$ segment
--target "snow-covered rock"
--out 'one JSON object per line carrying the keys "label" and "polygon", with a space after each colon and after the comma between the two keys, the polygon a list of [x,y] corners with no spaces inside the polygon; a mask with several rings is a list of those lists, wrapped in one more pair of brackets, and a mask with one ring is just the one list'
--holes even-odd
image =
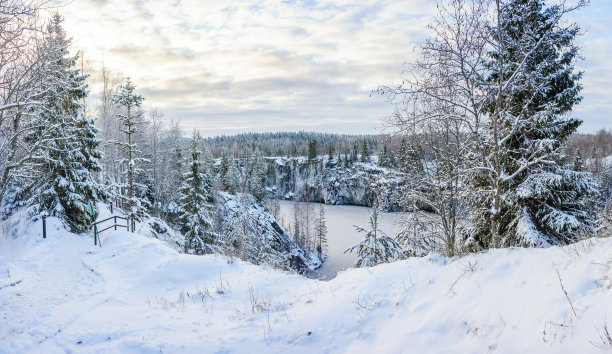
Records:
{"label": "snow-covered rock", "polygon": [[321,266],[322,262],[319,258],[316,251],[309,247],[300,247],[289,233],[265,208],[258,204],[253,196],[249,194],[239,194],[238,196],[222,192],[217,195],[218,211],[217,225],[219,234],[226,238],[223,242],[238,252],[237,256],[257,264],[267,263],[282,268],[290,268],[302,273],[311,271]]}
{"label": "snow-covered rock", "polygon": [[156,217],[147,219],[140,223],[137,232],[138,234],[159,239],[166,242],[179,252],[184,249],[185,237],[181,233],[174,230],[165,222],[162,220]]}
{"label": "snow-covered rock", "polygon": [[382,211],[399,211],[404,209],[402,200],[400,200],[401,192],[407,185],[407,176],[403,173],[394,169],[380,167],[373,163],[363,163],[357,162],[349,167],[339,166],[335,158],[330,162],[325,158],[320,158],[315,162],[310,163],[303,158],[270,158],[267,176],[267,187],[273,197],[281,199],[296,199],[302,201],[319,202],[334,205],[349,205],[372,206],[377,198]]}

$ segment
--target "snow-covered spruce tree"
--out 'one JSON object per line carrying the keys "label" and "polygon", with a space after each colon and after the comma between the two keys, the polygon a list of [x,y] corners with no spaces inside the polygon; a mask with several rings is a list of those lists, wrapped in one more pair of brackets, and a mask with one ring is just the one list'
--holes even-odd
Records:
{"label": "snow-covered spruce tree", "polygon": [[358,160],[358,147],[357,142],[354,142],[350,153],[350,157],[349,161],[351,165]]}
{"label": "snow-covered spruce tree", "polygon": [[227,151],[223,151],[220,164],[219,171],[219,179],[220,185],[222,190],[227,192],[231,194],[235,194],[238,192],[240,184],[240,173],[238,168],[236,165],[236,160],[232,157],[231,157]]}
{"label": "snow-covered spruce tree", "polygon": [[487,129],[480,137],[479,173],[470,179],[478,193],[474,205],[474,238],[485,247],[516,246],[543,246],[569,243],[581,239],[585,232],[593,232],[595,223],[585,211],[585,199],[596,194],[596,185],[590,174],[565,167],[563,161],[562,146],[582,122],[578,119],[569,117],[571,110],[581,99],[579,93],[582,87],[579,83],[583,73],[575,71],[574,64],[580,50],[574,42],[581,29],[575,24],[564,24],[566,15],[586,4],[581,1],[576,7],[566,8],[564,4],[547,6],[544,0],[520,0],[506,1],[496,0],[496,15],[490,34],[493,43],[488,62],[489,75],[482,85],[486,91]]}
{"label": "snow-covered spruce tree", "polygon": [[380,154],[378,162],[378,165],[382,167],[390,167],[390,159],[388,147],[385,145],[384,144],[382,152]]}
{"label": "snow-covered spruce tree", "polygon": [[367,230],[358,226],[354,226],[358,232],[365,232],[364,239],[358,244],[346,250],[343,253],[352,252],[357,249],[357,260],[354,265],[356,267],[370,267],[382,263],[388,263],[395,258],[398,258],[402,256],[401,246],[392,238],[388,236],[385,232],[379,229],[378,222],[378,205],[376,202],[372,209],[370,217],[370,229]]}
{"label": "snow-covered spruce tree", "polygon": [[113,96],[113,100],[114,104],[123,111],[115,115],[122,124],[121,131],[126,134],[127,142],[117,143],[123,148],[124,156],[120,163],[125,166],[125,174],[127,178],[121,187],[121,194],[118,196],[132,223],[132,229],[134,229],[136,221],[140,221],[147,217],[147,210],[149,206],[146,200],[139,197],[140,191],[146,187],[136,181],[137,174],[142,172],[140,165],[147,160],[140,157],[141,152],[134,140],[136,134],[139,130],[138,126],[144,123],[143,116],[144,114],[141,108],[144,98],[140,95],[135,94],[135,87],[128,77],[126,83],[120,87],[119,92]]}
{"label": "snow-covered spruce tree", "polygon": [[213,231],[212,223],[213,217],[213,205],[214,201],[213,196],[211,166],[202,162],[202,154],[198,147],[201,140],[199,132],[194,131],[191,142],[190,149],[191,161],[188,172],[184,175],[184,184],[180,190],[182,197],[180,198],[178,207],[180,215],[178,219],[181,227],[181,231],[185,237],[185,252],[189,253],[200,254],[213,253],[217,244],[216,235]]}
{"label": "snow-covered spruce tree", "polygon": [[[71,56],[69,52],[70,41],[67,37],[62,26],[63,18],[56,13],[49,22],[39,50],[47,55],[44,68],[45,73],[44,92],[40,99],[43,104],[36,107],[33,113],[35,118],[30,122],[32,129],[25,139],[27,143],[35,144],[45,139],[39,153],[33,156],[33,165],[30,172],[33,179],[28,191],[31,197],[28,201],[31,213],[38,214],[44,212],[62,218],[73,231],[82,232],[88,228],[92,220],[88,207],[88,202],[94,202],[106,198],[103,187],[97,182],[94,173],[102,170],[98,161],[102,154],[97,149],[100,142],[96,137],[97,130],[93,120],[83,115],[81,100],[88,95],[86,77],[75,67],[77,56]],[[55,138],[45,140],[50,133]]]}
{"label": "snow-covered spruce tree", "polygon": [[429,215],[417,209],[416,200],[413,200],[412,210],[408,215],[404,223],[404,228],[396,235],[395,239],[401,247],[404,257],[421,257],[426,255],[432,251],[439,251],[445,254],[449,254],[447,245],[442,248],[436,247],[436,242],[432,239],[432,235],[437,235],[433,232],[428,232],[426,224]]}
{"label": "snow-covered spruce tree", "polygon": [[[580,101],[580,73],[575,73],[573,65],[579,49],[572,43],[580,31],[575,24],[564,25],[564,16],[576,9],[553,5],[547,8],[542,0],[492,0],[484,1],[448,0],[439,3],[437,20],[430,28],[436,33],[421,45],[422,59],[407,70],[408,76],[402,85],[380,90],[400,98],[403,104],[392,122],[403,131],[421,132],[435,124],[444,129],[431,136],[452,133],[455,143],[432,151],[427,145],[425,153],[436,152],[448,162],[449,174],[444,183],[432,184],[437,190],[446,193],[443,187],[449,183],[456,190],[451,194],[436,194],[448,205],[454,204],[452,216],[455,239],[458,233],[468,235],[466,244],[478,248],[509,246],[542,246],[567,243],[580,239],[584,233],[593,230],[593,222],[584,210],[584,200],[596,190],[593,180],[587,173],[574,171],[564,167],[561,146],[580,124],[580,120],[567,117],[573,105]],[[464,230],[462,212],[467,202],[471,205],[472,228]]]}
{"label": "snow-covered spruce tree", "polygon": [[261,153],[257,147],[247,160],[247,171],[244,177],[246,178],[246,191],[255,197],[258,203],[262,204],[266,196],[265,179],[266,168],[264,159],[262,158]]}
{"label": "snow-covered spruce tree", "polygon": [[361,153],[360,160],[362,162],[369,162],[370,160],[370,156],[368,146],[366,139],[363,139],[360,144]]}
{"label": "snow-covered spruce tree", "polygon": [[310,139],[308,145],[308,162],[311,163],[315,161],[316,161],[318,154],[318,143],[316,139]]}

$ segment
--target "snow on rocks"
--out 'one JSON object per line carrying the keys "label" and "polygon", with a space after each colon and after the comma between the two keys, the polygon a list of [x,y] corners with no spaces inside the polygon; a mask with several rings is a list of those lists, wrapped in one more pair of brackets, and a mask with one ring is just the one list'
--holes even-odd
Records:
{"label": "snow on rocks", "polygon": [[300,246],[283,226],[279,224],[277,220],[259,204],[255,200],[253,196],[249,194],[234,195],[222,192],[217,195],[220,217],[218,221],[219,233],[228,239],[222,241],[227,244],[238,244],[249,245],[244,247],[243,257],[255,263],[287,264],[289,268],[302,272],[313,271],[322,265],[322,261],[315,250],[309,247]]}
{"label": "snow on rocks", "polygon": [[21,279],[17,285],[0,288],[0,353],[40,352],[295,352],[302,353],[353,352],[535,352],[594,352],[611,347],[599,338],[605,325],[612,326],[612,290],[608,284],[612,263],[612,239],[592,239],[571,246],[542,249],[498,249],[461,258],[448,259],[437,255],[342,272],[333,280],[324,282],[240,261],[229,262],[224,256],[197,256],[180,253],[161,240],[125,232],[113,232],[102,237],[103,247],[94,247],[90,237],[75,235],[57,228],[55,218],[49,218],[51,232],[44,241],[38,231],[39,223],[21,222],[18,232],[6,232],[5,224],[0,225],[0,284]]}
{"label": "snow on rocks", "polygon": [[267,175],[268,191],[276,198],[320,202],[332,205],[351,205],[372,206],[377,198],[382,211],[399,211],[403,209],[403,204],[398,192],[406,187],[406,175],[394,169],[380,167],[373,163],[354,162],[351,167],[339,166],[336,158],[328,164],[327,157],[310,163],[304,159],[294,158],[274,158],[269,160],[269,166]]}
{"label": "snow on rocks", "polygon": [[185,237],[178,232],[174,230],[161,219],[153,217],[145,220],[140,224],[137,233],[142,235],[159,239],[166,242],[179,252],[184,251]]}

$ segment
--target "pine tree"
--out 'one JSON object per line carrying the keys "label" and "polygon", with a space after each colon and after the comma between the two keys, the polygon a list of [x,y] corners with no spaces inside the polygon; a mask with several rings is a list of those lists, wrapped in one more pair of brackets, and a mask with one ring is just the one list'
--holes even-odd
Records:
{"label": "pine tree", "polygon": [[35,156],[37,168],[33,171],[35,178],[30,189],[32,196],[28,202],[34,214],[45,212],[63,219],[73,231],[82,232],[88,228],[92,220],[87,203],[105,199],[106,195],[103,188],[94,177],[94,173],[101,170],[99,162],[102,153],[96,149],[100,142],[96,137],[97,130],[93,120],[84,116],[81,102],[88,95],[86,79],[75,66],[78,55],[70,56],[69,50],[70,42],[62,26],[63,19],[59,14],[55,14],[47,27],[40,50],[47,58],[45,87],[44,94],[40,99],[44,104],[35,111],[36,118],[31,122],[32,132],[26,138],[26,142],[37,143],[43,134],[56,136],[51,140],[46,140],[41,156]]}
{"label": "pine tree", "polygon": [[322,254],[327,250],[327,228],[325,216],[325,210],[323,204],[320,203],[318,216],[315,221],[315,230],[316,248],[320,259],[322,258]]}
{"label": "pine tree", "polygon": [[421,174],[423,171],[423,166],[421,161],[422,155],[421,148],[414,146],[409,146],[409,145],[405,137],[403,137],[400,144],[399,154],[398,161],[398,166],[401,171],[412,175],[417,174]]}
{"label": "pine tree", "polygon": [[557,5],[547,7],[543,0],[518,0],[500,7],[499,20],[492,33],[498,45],[491,53],[489,87],[491,101],[489,105],[490,133],[485,148],[491,158],[486,171],[471,179],[476,190],[494,191],[477,199],[474,208],[477,212],[474,221],[477,238],[487,247],[512,246],[543,246],[569,243],[581,238],[583,232],[593,232],[595,223],[584,210],[585,200],[596,193],[595,182],[588,173],[569,170],[563,166],[562,146],[582,122],[578,119],[568,117],[567,113],[582,99],[579,93],[582,87],[579,83],[583,73],[574,71],[574,63],[580,49],[573,43],[581,28],[574,24],[565,25],[561,19],[567,14],[565,7]]}
{"label": "pine tree", "polygon": [[238,168],[237,168],[235,159],[230,156],[226,151],[224,151],[221,160],[219,171],[219,178],[221,185],[221,189],[231,194],[236,194],[238,191],[240,183],[240,174]]}
{"label": "pine tree", "polygon": [[308,150],[308,161],[311,163],[315,161],[316,161],[318,154],[318,143],[316,139],[311,139],[310,141],[309,139]]}
{"label": "pine tree", "polygon": [[248,192],[254,196],[257,202],[261,204],[266,196],[265,179],[265,162],[258,148],[256,148],[253,152],[252,156],[248,159],[248,171],[246,176],[247,180],[247,186]]}
{"label": "pine tree", "polygon": [[573,165],[573,170],[579,172],[583,172],[586,170],[584,165],[584,161],[582,158],[580,150],[577,150],[574,158]]}
{"label": "pine tree", "polygon": [[358,226],[354,226],[358,232],[365,232],[364,239],[358,244],[346,250],[344,253],[352,252],[357,249],[357,260],[354,265],[356,267],[370,267],[382,263],[387,263],[394,259],[402,256],[401,246],[392,238],[388,236],[385,232],[379,229],[378,222],[378,204],[374,203],[370,217],[370,229],[367,230]]}
{"label": "pine tree", "polygon": [[330,142],[328,145],[328,159],[331,161],[334,157],[335,151],[335,147],[333,142]]}
{"label": "pine tree", "polygon": [[217,236],[212,230],[213,211],[213,198],[211,165],[206,164],[206,161],[202,159],[202,154],[198,147],[201,138],[198,131],[194,131],[192,137],[190,148],[191,161],[189,171],[185,174],[184,183],[180,191],[182,196],[179,202],[179,209],[180,211],[179,222],[181,226],[181,231],[185,237],[185,252],[190,253],[199,254],[214,253]]}
{"label": "pine tree", "polygon": [[366,162],[370,160],[369,152],[368,147],[367,141],[364,138],[361,142],[361,162]]}
{"label": "pine tree", "polygon": [[[135,94],[136,87],[132,84],[130,78],[127,78],[126,83],[119,88],[119,92],[113,97],[113,101],[116,106],[124,109],[124,113],[118,113],[116,116],[122,124],[121,131],[126,134],[127,142],[118,144],[124,149],[124,159],[119,162],[125,166],[125,173],[128,181],[122,185],[123,193],[119,196],[132,223],[132,229],[134,229],[136,221],[140,221],[148,216],[147,210],[149,206],[148,202],[139,196],[146,187],[142,184],[136,182],[137,175],[143,171],[140,167],[141,164],[148,161],[141,157],[141,153],[135,141],[135,135],[139,130],[139,126],[144,123],[143,116],[144,114],[141,108],[144,98],[140,95]],[[127,192],[127,197],[124,193]]]}
{"label": "pine tree", "polygon": [[356,141],[353,145],[353,146],[350,153],[350,162],[351,164],[357,161],[358,155],[358,146]]}
{"label": "pine tree", "polygon": [[390,167],[391,163],[390,164],[391,157],[390,159],[389,151],[386,145],[385,146],[384,144],[382,153],[380,154],[379,161],[379,166],[384,167]]}

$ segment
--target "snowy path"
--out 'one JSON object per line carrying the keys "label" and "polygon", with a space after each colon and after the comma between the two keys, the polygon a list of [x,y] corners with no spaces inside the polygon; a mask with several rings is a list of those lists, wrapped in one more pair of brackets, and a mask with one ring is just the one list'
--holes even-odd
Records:
{"label": "snowy path", "polygon": [[[45,352],[146,352],[240,353],[415,352],[538,352],[596,352],[606,348],[599,337],[607,318],[612,318],[612,239],[595,240],[564,248],[499,250],[454,260],[433,256],[364,269],[342,272],[330,282],[322,282],[237,261],[232,263],[220,256],[194,256],[179,254],[161,241],[123,232],[112,233],[102,238],[103,248],[94,248],[91,239],[55,230],[47,240],[41,240],[33,228],[27,236],[16,240],[0,235],[0,285],[22,280],[18,285],[0,288],[0,353]],[[562,291],[556,269],[560,274],[576,314]]]}
{"label": "snowy path", "polygon": [[[59,333],[89,308],[93,306],[96,298],[90,296],[100,284],[98,277],[83,264],[84,250],[89,249],[91,240],[63,232],[56,232],[53,237],[46,240],[40,239],[33,244],[20,244],[24,256],[9,263],[5,270],[7,277],[2,279],[2,284],[20,282],[18,284],[1,289],[1,313],[0,340],[4,341],[13,336],[16,343],[43,342]],[[39,246],[44,242],[44,247]]]}

